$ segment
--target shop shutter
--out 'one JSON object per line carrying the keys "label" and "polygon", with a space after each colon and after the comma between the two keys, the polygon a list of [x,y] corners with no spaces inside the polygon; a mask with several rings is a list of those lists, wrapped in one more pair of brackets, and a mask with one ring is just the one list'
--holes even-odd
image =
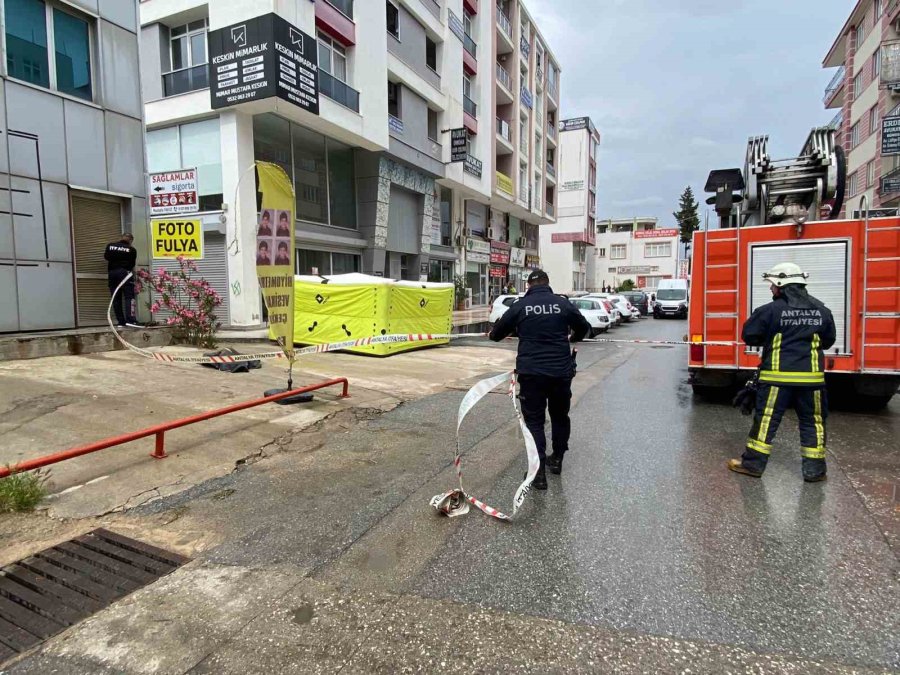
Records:
{"label": "shop shutter", "polygon": [[107,311],[110,298],[107,279],[107,263],[104,258],[105,247],[120,238],[122,232],[121,203],[78,196],[71,196],[76,285],[78,326],[94,326],[107,324]]}
{"label": "shop shutter", "polygon": [[[206,279],[222,299],[223,303],[216,311],[218,321],[224,326],[228,326],[230,322],[229,303],[229,289],[227,267],[226,239],[224,235],[217,233],[204,233],[204,260],[197,261],[198,271],[198,276]],[[152,268],[154,272],[159,269],[164,269],[170,272],[180,269],[178,263],[175,259],[160,259],[153,261]],[[159,312],[154,314],[154,320],[164,322],[171,314],[167,312]]]}
{"label": "shop shutter", "polygon": [[422,195],[392,185],[390,190],[389,221],[387,241],[387,250],[400,253],[415,254],[420,253],[420,243],[422,227]]}
{"label": "shop shutter", "polygon": [[806,283],[809,293],[821,301],[832,311],[836,326],[837,338],[834,346],[829,352],[847,353],[846,331],[848,304],[847,254],[848,247],[847,242],[825,242],[784,245],[752,246],[751,287],[751,312],[760,306],[771,301],[770,284],[761,275],[778,263],[789,262],[797,264],[810,276]]}

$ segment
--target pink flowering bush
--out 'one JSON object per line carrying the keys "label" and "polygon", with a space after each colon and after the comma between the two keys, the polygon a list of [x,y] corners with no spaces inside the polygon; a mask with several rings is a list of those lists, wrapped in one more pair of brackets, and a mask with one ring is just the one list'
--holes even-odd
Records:
{"label": "pink flowering bush", "polygon": [[137,271],[136,292],[140,292],[145,283],[150,289],[153,300],[149,306],[152,313],[166,312],[172,314],[166,320],[166,324],[173,327],[175,337],[190,344],[202,347],[215,347],[215,335],[221,325],[214,312],[222,303],[222,299],[205,279],[194,277],[198,271],[197,265],[191,260],[179,255],[177,259],[180,269],[173,273],[160,268],[155,273],[145,270]]}

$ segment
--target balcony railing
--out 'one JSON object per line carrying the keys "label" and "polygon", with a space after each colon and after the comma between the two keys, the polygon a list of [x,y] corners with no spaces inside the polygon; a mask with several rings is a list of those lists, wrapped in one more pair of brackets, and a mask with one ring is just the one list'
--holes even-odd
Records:
{"label": "balcony railing", "polygon": [[839,130],[842,125],[843,121],[843,111],[838,112],[828,125],[828,127],[832,129]]}
{"label": "balcony railing", "polygon": [[504,12],[502,8],[498,5],[497,9],[498,23],[504,33],[512,40],[512,29],[511,22],[509,18]]}
{"label": "balcony railing", "polygon": [[825,93],[822,101],[827,104],[837,90],[843,85],[846,72],[845,67],[841,65],[826,88]]}
{"label": "balcony railing", "polygon": [[318,70],[319,80],[319,92],[323,95],[348,108],[358,113],[359,111],[359,92],[344,83],[323,70]]}
{"label": "balcony railing", "polygon": [[546,207],[546,213],[550,216],[555,217],[555,208],[553,203],[547,202]]}
{"label": "balcony railing", "polygon": [[549,95],[553,100],[558,102],[559,98],[559,90],[557,81],[548,81],[548,85],[547,89]]}
{"label": "balcony railing", "polygon": [[529,150],[529,144],[527,134],[523,129],[521,133],[520,144],[520,151],[527,157]]}
{"label": "balcony railing", "polygon": [[519,193],[519,199],[522,204],[528,208],[530,208],[529,193],[528,187],[523,185],[524,186],[520,186]]}
{"label": "balcony railing", "polygon": [[505,86],[506,89],[511,92],[513,90],[511,77],[509,73],[501,66],[498,62],[496,65],[496,73],[498,81]]}
{"label": "balcony railing", "polygon": [[497,125],[497,134],[501,136],[505,140],[511,144],[511,129],[509,123],[505,120],[498,118],[496,119]]}
{"label": "balcony railing", "polygon": [[464,37],[464,48],[472,57],[477,58],[477,46],[473,39],[469,35],[465,34]]}
{"label": "balcony railing", "polygon": [[168,97],[189,92],[207,88],[209,87],[208,76],[208,68],[207,64],[201,64],[193,67],[172,71],[163,75],[164,96]]}
{"label": "balcony railing", "polygon": [[475,102],[470,98],[466,95],[463,95],[463,103],[464,111],[470,115],[474,118],[478,117],[477,116],[477,106]]}
{"label": "balcony railing", "polygon": [[536,128],[540,131],[543,125],[543,112],[540,110],[536,110],[535,113],[536,124]]}
{"label": "balcony railing", "polygon": [[334,7],[343,14],[352,20],[353,18],[353,0],[325,0],[326,2]]}
{"label": "balcony railing", "polygon": [[547,130],[548,136],[555,139],[558,137],[558,130],[554,120],[548,118]]}
{"label": "balcony railing", "polygon": [[885,14],[890,22],[891,21],[895,12],[900,8],[900,0],[892,0],[888,4]]}
{"label": "balcony railing", "polygon": [[881,59],[880,82],[883,85],[891,85],[893,88],[900,83],[900,42],[890,42],[882,45]]}
{"label": "balcony railing", "polygon": [[552,163],[551,165],[549,162],[546,166],[546,172],[547,174],[555,179],[557,174],[555,168]]}

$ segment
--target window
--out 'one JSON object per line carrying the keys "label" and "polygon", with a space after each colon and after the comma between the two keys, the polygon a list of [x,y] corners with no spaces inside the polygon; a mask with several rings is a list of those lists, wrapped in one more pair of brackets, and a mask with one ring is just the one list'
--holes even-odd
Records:
{"label": "window", "polygon": [[878,105],[876,104],[869,112],[869,134],[876,133],[878,130],[879,120],[879,116]]}
{"label": "window", "polygon": [[627,244],[615,244],[610,247],[610,259],[625,259],[627,255]]}
{"label": "window", "polygon": [[865,27],[864,23],[865,19],[863,19],[863,22],[859,24],[856,28],[856,47],[858,48],[863,42],[865,38]]}
{"label": "window", "polygon": [[88,20],[72,12],[39,0],[6,0],[5,5],[7,68],[9,76],[43,87],[55,89],[63,93],[87,100],[93,100],[91,53],[91,26]]}
{"label": "window", "polygon": [[472,81],[470,76],[464,73],[463,80],[463,95],[471,99],[472,91]]}
{"label": "window", "polygon": [[197,167],[198,173],[199,210],[204,211],[220,210],[223,200],[222,173],[220,147],[219,122],[218,118],[205,120],[156,130],[148,131],[146,135],[148,170],[152,172],[177,170],[183,168]]}
{"label": "window", "polygon": [[878,78],[880,74],[881,68],[881,63],[882,59],[881,48],[877,49],[872,58],[872,76],[873,80]]}
{"label": "window", "polygon": [[[431,259],[429,263],[429,268],[428,281],[434,283],[453,283],[454,262],[450,261],[439,260]],[[518,299],[513,297],[513,300]]]}
{"label": "window", "polygon": [[862,93],[862,78],[863,72],[861,71],[853,78],[853,100],[857,99]]}
{"label": "window", "polygon": [[400,103],[400,84],[388,81],[388,111],[390,115],[398,119],[402,119]]}
{"label": "window", "polygon": [[606,257],[606,249],[604,248],[599,248],[598,251],[598,256],[601,257]]}
{"label": "window", "polygon": [[874,160],[868,163],[866,169],[866,188],[872,187],[874,183],[875,169],[875,164]]}
{"label": "window", "polygon": [[883,0],[875,0],[874,9],[874,16],[876,20],[881,17],[883,13]]}
{"label": "window", "polygon": [[671,257],[672,253],[671,246],[671,242],[654,242],[652,243],[646,243],[644,254],[646,258],[665,257]]}
{"label": "window", "polygon": [[352,148],[272,114],[254,116],[253,123],[255,159],[274,162],[283,168],[294,183],[296,219],[344,228],[355,229],[357,225],[355,184],[355,156]]}
{"label": "window", "polygon": [[345,47],[326,34],[320,31],[318,34],[318,67],[338,80],[347,84],[348,80],[347,56]]}
{"label": "window", "polygon": [[429,126],[427,131],[429,139],[436,142],[438,141],[438,112],[429,108],[427,114],[428,118],[427,122]]}
{"label": "window", "polygon": [[320,251],[304,249],[298,249],[295,261],[295,274],[312,275],[310,274],[323,275],[342,274],[360,272],[360,259],[358,255],[342,253],[333,253],[326,251]]}
{"label": "window", "polygon": [[170,43],[172,71],[207,64],[207,19],[200,19],[187,24],[181,25],[170,29]]}
{"label": "window", "polygon": [[848,183],[850,183],[848,187],[850,196],[854,196],[859,193],[859,175],[857,171],[850,176]]}
{"label": "window", "polygon": [[858,146],[860,142],[860,131],[859,122],[856,122],[851,128],[851,148],[854,148]]}
{"label": "window", "polygon": [[387,20],[387,31],[396,38],[399,39],[399,12],[397,7],[390,2],[386,2]]}
{"label": "window", "polygon": [[434,71],[437,72],[438,68],[437,57],[437,45],[434,41],[427,37],[425,38],[426,51],[426,65]]}
{"label": "window", "polygon": [[468,12],[464,11],[463,14],[463,22],[464,32],[466,36],[472,37],[472,17]]}

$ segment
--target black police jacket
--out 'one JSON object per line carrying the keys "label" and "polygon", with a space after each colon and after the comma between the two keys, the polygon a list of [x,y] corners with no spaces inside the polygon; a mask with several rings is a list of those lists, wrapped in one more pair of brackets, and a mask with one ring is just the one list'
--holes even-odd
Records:
{"label": "black police jacket", "polygon": [[520,374],[536,375],[565,378],[574,376],[575,369],[570,348],[570,329],[572,333],[571,341],[576,342],[583,340],[590,330],[590,325],[580,312],[564,297],[554,294],[548,285],[532,287],[525,295],[511,306],[495,325],[489,336],[492,341],[500,341],[514,333],[518,335],[519,340],[516,370]]}
{"label": "black police jacket", "polygon": [[815,298],[806,295],[805,290],[799,302],[793,302],[783,295],[760,307],[750,316],[743,326],[742,339],[748,346],[763,346],[760,381],[770,384],[807,387],[824,385],[824,350],[830,348],[836,341],[836,328],[831,311]]}
{"label": "black police jacket", "polygon": [[131,272],[135,265],[137,252],[135,248],[122,241],[108,244],[103,257],[108,261],[108,272],[112,272],[118,269],[125,270]]}

